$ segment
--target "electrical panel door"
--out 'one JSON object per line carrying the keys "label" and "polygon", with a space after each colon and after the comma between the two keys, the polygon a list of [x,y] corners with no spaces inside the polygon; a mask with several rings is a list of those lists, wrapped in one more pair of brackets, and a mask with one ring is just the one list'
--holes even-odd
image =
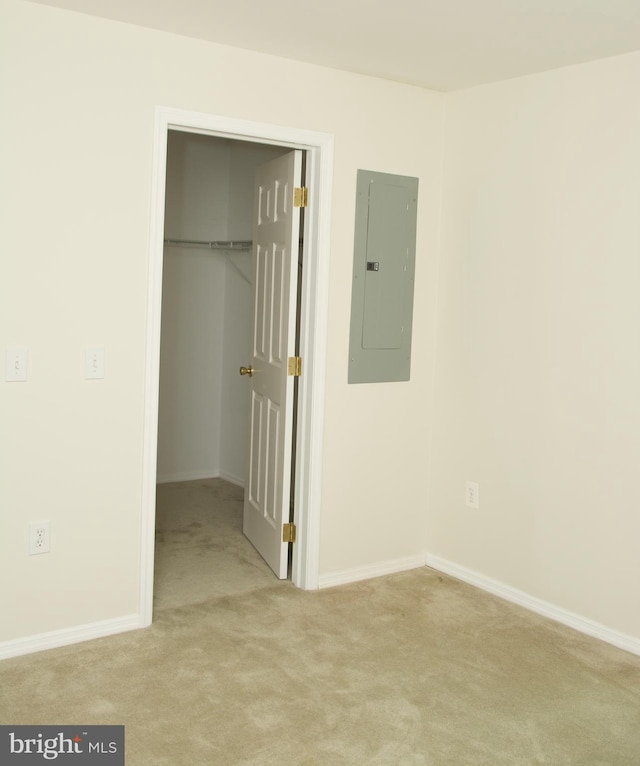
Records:
{"label": "electrical panel door", "polygon": [[356,215],[349,362],[349,383],[405,381],[410,378],[411,347],[416,237],[418,178],[359,170],[357,180]]}

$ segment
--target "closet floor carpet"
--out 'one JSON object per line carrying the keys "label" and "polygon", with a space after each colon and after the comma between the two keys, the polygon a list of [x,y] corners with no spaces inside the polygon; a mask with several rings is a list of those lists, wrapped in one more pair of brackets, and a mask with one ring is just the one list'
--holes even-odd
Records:
{"label": "closet floor carpet", "polygon": [[207,479],[158,485],[156,496],[156,534],[154,588],[154,612],[165,609],[243,593],[277,584],[278,580],[242,532],[243,489],[221,479]]}

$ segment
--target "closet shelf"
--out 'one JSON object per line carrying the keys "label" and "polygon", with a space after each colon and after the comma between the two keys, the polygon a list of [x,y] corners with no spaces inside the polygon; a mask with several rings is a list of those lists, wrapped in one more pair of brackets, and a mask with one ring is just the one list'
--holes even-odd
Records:
{"label": "closet shelf", "polygon": [[252,249],[252,241],[243,240],[225,241],[206,241],[194,240],[172,239],[164,239],[164,244],[170,246],[183,246],[207,248],[213,250],[226,250],[247,251]]}

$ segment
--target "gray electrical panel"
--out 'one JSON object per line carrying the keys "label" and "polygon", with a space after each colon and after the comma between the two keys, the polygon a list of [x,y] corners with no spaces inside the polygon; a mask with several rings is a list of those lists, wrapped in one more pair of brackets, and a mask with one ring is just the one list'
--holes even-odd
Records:
{"label": "gray electrical panel", "polygon": [[354,383],[405,381],[410,379],[411,341],[414,286],[418,182],[416,178],[362,170],[358,170],[354,248],[354,257],[348,381]]}

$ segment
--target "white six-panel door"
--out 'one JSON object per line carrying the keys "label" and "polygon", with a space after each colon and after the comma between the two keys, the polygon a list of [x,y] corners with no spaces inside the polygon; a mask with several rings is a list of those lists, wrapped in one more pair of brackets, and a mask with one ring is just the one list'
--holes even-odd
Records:
{"label": "white six-panel door", "polygon": [[289,521],[294,378],[288,375],[288,358],[294,355],[300,210],[293,205],[294,188],[301,185],[302,151],[295,150],[256,169],[255,185],[253,235],[253,284],[252,289],[253,333],[251,353],[247,365],[253,373],[244,377],[250,389],[249,440],[245,487],[243,531],[278,577],[282,579],[287,576],[288,544],[283,542],[283,523]]}

